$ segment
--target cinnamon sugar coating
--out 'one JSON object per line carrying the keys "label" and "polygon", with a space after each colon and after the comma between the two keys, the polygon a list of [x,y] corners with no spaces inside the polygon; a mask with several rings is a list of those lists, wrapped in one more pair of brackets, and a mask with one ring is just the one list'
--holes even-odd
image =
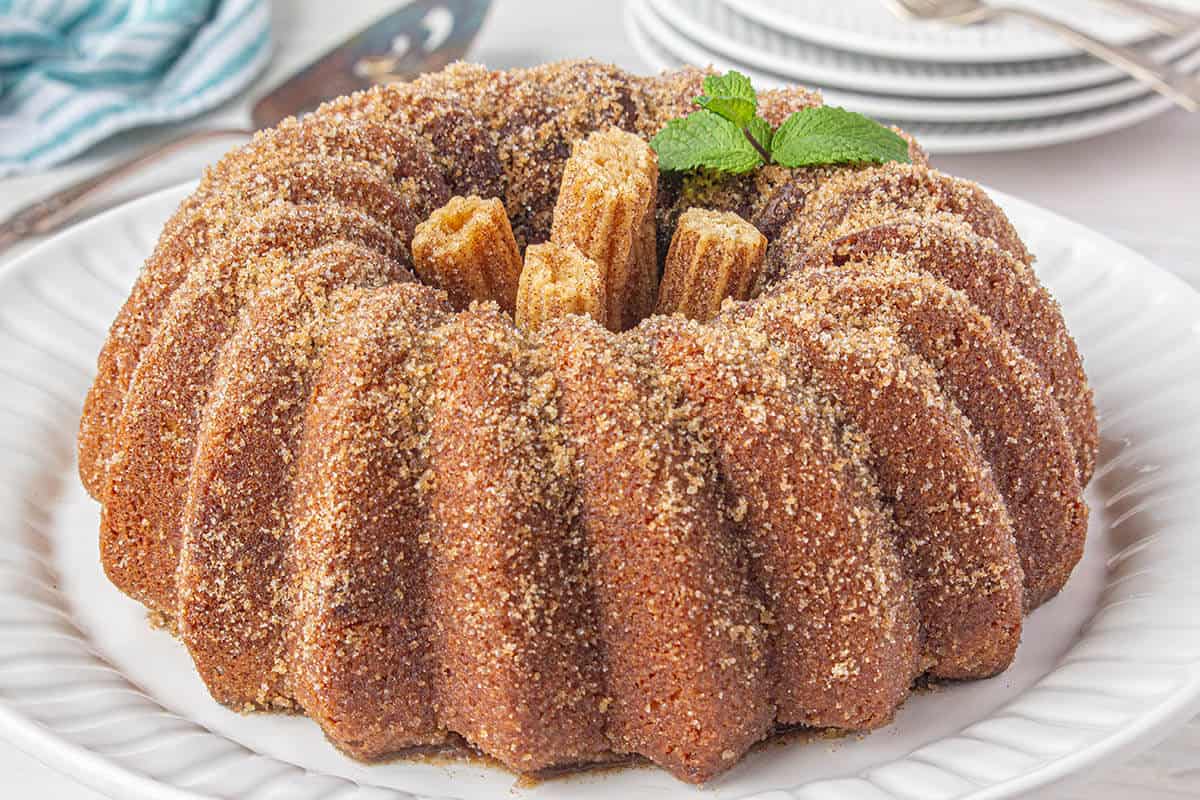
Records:
{"label": "cinnamon sugar coating", "polygon": [[[303,711],[350,757],[372,760],[423,747],[466,747],[525,775],[640,756],[693,783],[713,780],[782,725],[868,730],[890,721],[915,677],[982,678],[1006,668],[1019,643],[1023,613],[1061,588],[1082,548],[1087,514],[1079,493],[1095,466],[1096,416],[1078,352],[1011,224],[978,187],[933,171],[910,138],[911,165],[760,169],[749,176],[659,175],[647,141],[670,119],[691,112],[707,71],[689,68],[644,79],[589,60],[501,72],[467,64],[340,99],[258,135],[217,162],[164,228],[103,348],[80,426],[80,479],[102,506],[100,561],[115,585],[172,623],[214,698],[235,708]],[[654,314],[659,263],[681,218],[684,239],[696,220],[722,220],[738,259],[696,245],[668,266],[662,305],[706,320]],[[791,88],[761,93],[761,110],[774,124],[821,98]],[[678,284],[707,289],[702,302],[684,302]],[[463,218],[441,209],[456,194]]]}
{"label": "cinnamon sugar coating", "polygon": [[1000,247],[1028,264],[1032,258],[1005,214],[976,184],[949,176],[917,164],[890,163],[854,172],[843,172],[823,183],[805,202],[804,213],[793,217],[791,223],[780,232],[780,238],[794,238],[798,246],[809,247],[884,221],[901,212],[909,211],[924,215],[943,213],[959,218],[980,236],[994,240]]}
{"label": "cinnamon sugar coating", "polygon": [[828,395],[842,417],[863,434],[870,467],[893,506],[898,545],[915,589],[924,639],[921,669],[946,678],[987,677],[1009,666],[1019,640],[1023,599],[1022,575],[1011,518],[981,448],[960,410],[939,386],[935,370],[886,329],[863,330],[836,324],[786,295],[773,294],[729,313],[733,320],[756,327],[788,351],[787,367]]}
{"label": "cinnamon sugar coating", "polygon": [[842,433],[830,405],[782,365],[787,355],[770,345],[767,337],[755,331],[682,322],[679,318],[657,317],[638,331],[651,339],[657,360],[695,406],[713,447],[738,538],[747,543],[752,575],[764,594],[777,723],[866,730],[888,722],[918,673],[919,627],[910,581],[901,569],[889,512],[852,432]]}
{"label": "cinnamon sugar coating", "polygon": [[114,451],[107,478],[99,544],[109,578],[124,591],[164,614],[176,613],[176,579],[182,518],[188,498],[187,482],[198,443],[197,436],[225,345],[238,329],[240,309],[255,292],[293,269],[293,260],[326,243],[344,240],[374,249],[395,262],[404,255],[400,242],[389,230],[363,214],[338,205],[302,206],[282,203],[246,220],[242,229],[215,256],[201,261],[174,294],[134,373],[113,437]]}
{"label": "cinnamon sugar coating", "polygon": [[799,250],[788,240],[776,240],[769,257],[768,270],[775,280],[792,268],[810,270],[829,268],[927,272],[962,292],[999,327],[1007,332],[1023,355],[1033,363],[1049,386],[1067,421],[1077,459],[1081,486],[1086,486],[1094,470],[1099,439],[1093,398],[1076,345],[1068,332],[1059,307],[1028,266],[989,240],[975,234],[965,223],[950,215],[919,215],[906,211],[885,223],[853,232],[810,251]]}
{"label": "cinnamon sugar coating", "polygon": [[336,242],[316,248],[290,272],[278,276],[249,303],[246,318],[216,360],[212,400],[205,405],[187,486],[179,554],[178,628],[200,673],[214,696],[229,705],[291,707],[285,635],[290,597],[286,564],[294,524],[289,507],[311,384],[328,341],[330,324],[353,309],[362,288],[413,278],[390,259],[361,246]]}
{"label": "cinnamon sugar coating", "polygon": [[431,469],[425,486],[435,527],[430,555],[431,602],[436,612],[431,642],[443,666],[437,692],[441,723],[513,769],[526,772],[594,760],[609,750],[605,729],[605,686],[596,615],[584,557],[588,525],[577,518],[574,453],[559,412],[558,388],[542,355],[533,352],[507,318],[490,306],[466,311],[448,326],[435,380],[430,438]]}
{"label": "cinnamon sugar coating", "polygon": [[334,120],[364,120],[398,126],[417,133],[427,141],[434,160],[442,170],[450,193],[454,195],[475,195],[485,198],[504,198],[507,180],[496,143],[482,120],[468,109],[464,102],[451,94],[421,81],[408,83],[391,83],[377,86],[325,103],[316,113],[320,118]]}
{"label": "cinnamon sugar coating", "polygon": [[[185,201],[169,221],[114,322],[98,359],[98,375],[86,398],[79,439],[80,474],[91,496],[101,500],[113,451],[109,436],[116,429],[126,389],[171,297],[193,267],[232,236],[244,220],[276,202],[317,203],[329,199],[377,216],[406,243],[417,224],[449,197],[443,176],[431,165],[432,154],[427,145],[403,128],[370,122],[326,120],[314,115],[303,123],[286,119],[278,128],[258,133],[250,143],[231,152],[206,172],[197,191]],[[373,186],[351,176],[362,175],[367,166],[375,166],[392,186]]]}
{"label": "cinnamon sugar coating", "polygon": [[764,608],[750,584],[745,555],[733,533],[716,483],[715,467],[703,441],[687,424],[690,408],[649,366],[652,356],[633,339],[617,338],[583,317],[568,317],[550,322],[542,336],[560,391],[561,414],[578,454],[580,514],[603,650],[608,734],[617,753],[638,753],[688,779],[702,783],[726,768],[771,729],[773,714],[768,676]]}
{"label": "cinnamon sugar coating", "polygon": [[[814,166],[788,169],[775,164],[760,171],[761,177],[757,182],[758,194],[752,204],[750,220],[773,242],[777,240],[785,227],[803,213],[805,201],[827,180],[843,173],[871,169],[872,165]],[[903,130],[893,127],[894,131],[908,141],[908,152],[912,165],[929,166],[928,156],[915,139]]]}
{"label": "cinnamon sugar coating", "polygon": [[970,422],[1011,515],[1025,580],[1025,602],[1030,609],[1057,594],[1082,554],[1088,517],[1075,469],[1075,455],[1063,417],[1046,384],[1003,332],[998,330],[963,295],[930,276],[875,266],[873,270],[800,271],[771,291],[853,328],[884,329],[933,366],[940,384]]}
{"label": "cinnamon sugar coating", "polygon": [[641,100],[635,125],[635,131],[647,141],[662,130],[670,120],[684,116],[696,110],[695,98],[703,93],[703,82],[706,77],[717,73],[712,67],[697,67],[688,65],[678,69],[665,71],[657,75],[638,77],[634,79]]}
{"label": "cinnamon sugar coating", "polygon": [[432,334],[450,320],[451,310],[443,295],[420,285],[403,284],[384,287],[364,295],[355,309],[332,326],[328,347],[313,381],[312,397],[300,446],[292,512],[295,522],[287,564],[295,597],[286,620],[291,686],[297,701],[339,748],[359,759],[379,758],[406,748],[446,742],[452,734],[441,723],[437,709],[439,663],[429,644],[433,625],[428,566],[432,529],[420,483],[430,467],[426,447],[433,408],[430,402],[442,338]]}

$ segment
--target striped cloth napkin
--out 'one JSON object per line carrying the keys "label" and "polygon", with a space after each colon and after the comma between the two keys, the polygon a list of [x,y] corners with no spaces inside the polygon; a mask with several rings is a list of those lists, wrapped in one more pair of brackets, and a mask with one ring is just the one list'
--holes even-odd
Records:
{"label": "striped cloth napkin", "polygon": [[176,121],[211,108],[240,91],[263,69],[270,55],[270,17],[266,0],[0,0],[0,177],[44,169],[72,157],[114,133],[139,125]]}

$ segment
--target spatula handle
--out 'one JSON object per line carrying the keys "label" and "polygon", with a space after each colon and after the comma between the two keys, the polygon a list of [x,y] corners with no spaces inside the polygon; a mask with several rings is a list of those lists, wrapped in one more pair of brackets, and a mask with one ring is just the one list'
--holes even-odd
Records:
{"label": "spatula handle", "polygon": [[79,181],[68,185],[49,195],[20,208],[0,223],[0,253],[27,237],[53,233],[72,220],[80,207],[97,192],[142,168],[157,162],[174,152],[198,142],[214,138],[235,135],[248,135],[253,131],[238,129],[212,129],[193,131],[165,141],[131,158]]}

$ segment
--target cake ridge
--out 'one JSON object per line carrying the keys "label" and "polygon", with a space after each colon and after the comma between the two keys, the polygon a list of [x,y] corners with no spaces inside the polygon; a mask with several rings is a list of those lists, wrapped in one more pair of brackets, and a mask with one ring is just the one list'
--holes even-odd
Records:
{"label": "cake ridge", "polygon": [[128,569],[119,561],[106,561],[110,580],[159,611],[174,616],[176,591],[170,575],[178,560],[185,482],[197,446],[196,437],[217,359],[237,327],[237,316],[254,285],[290,270],[290,258],[328,241],[347,238],[377,249],[395,260],[403,258],[402,244],[389,230],[360,212],[334,204],[302,205],[275,203],[245,223],[249,235],[212,259],[200,261],[175,293],[156,332],[139,361],[124,399],[117,431],[124,447],[115,453],[107,476],[100,548],[119,552],[132,547],[148,560],[161,562],[161,570]]}
{"label": "cake ridge", "polygon": [[749,588],[744,553],[729,527],[712,475],[715,466],[696,434],[688,429],[681,396],[646,366],[653,356],[632,337],[612,335],[587,318],[569,317],[551,321],[540,334],[540,342],[551,351],[565,421],[580,456],[581,518],[589,552],[610,703],[606,710],[609,736],[616,751],[639,753],[674,772],[703,782],[724,764],[733,761],[770,730],[773,712],[767,682],[761,601]]}
{"label": "cake ridge", "polygon": [[1025,264],[990,240],[980,236],[958,217],[941,212],[924,216],[902,211],[875,226],[861,229],[814,248],[799,247],[792,237],[781,237],[773,243],[768,268],[775,282],[789,269],[888,269],[929,273],[964,293],[991,320],[1010,335],[1024,356],[1034,363],[1051,388],[1067,420],[1078,461],[1081,484],[1086,485],[1094,470],[1098,440],[1095,406],[1078,351],[1065,326],[1058,305]]}
{"label": "cake ridge", "polygon": [[299,453],[293,515],[297,521],[288,560],[296,591],[288,632],[292,689],[302,709],[315,718],[336,745],[356,758],[373,759],[406,748],[446,744],[451,735],[438,719],[434,681],[438,665],[428,644],[430,627],[426,562],[431,539],[424,499],[418,487],[428,467],[425,452],[429,424],[428,403],[439,342],[433,335],[452,317],[444,294],[416,284],[393,284],[367,293],[352,312],[332,328],[331,343],[316,374]]}
{"label": "cake ridge", "polygon": [[1048,386],[1029,362],[1012,346],[1010,338],[973,307],[967,297],[932,277],[880,267],[873,270],[798,271],[772,291],[795,292],[796,301],[846,320],[851,326],[884,324],[936,369],[939,382],[970,421],[1012,517],[1023,567],[1027,607],[1033,609],[1058,593],[1081,554],[1087,526],[1087,514],[1075,468],[1076,461],[1065,420]]}
{"label": "cake ridge", "polygon": [[212,393],[201,418],[182,519],[179,564],[178,628],[209,690],[228,705],[292,707],[286,644],[286,605],[290,600],[286,562],[294,470],[311,388],[331,326],[354,308],[365,288],[415,280],[404,266],[362,245],[335,241],[312,250],[294,269],[254,296],[240,316],[237,328],[218,357]]}
{"label": "cake ridge", "polygon": [[[183,203],[167,223],[153,253],[145,263],[125,304],[119,311],[98,359],[98,376],[85,401],[79,444],[80,473],[86,488],[97,499],[102,494],[112,447],[105,434],[115,425],[134,370],[174,292],[185,279],[193,264],[240,225],[245,215],[254,213],[275,200],[298,203],[315,202],[342,191],[337,172],[318,171],[307,176],[310,180],[292,180],[292,166],[329,152],[352,153],[391,172],[413,173],[412,167],[400,167],[405,158],[425,159],[429,154],[410,133],[394,126],[368,121],[348,120],[338,125],[318,118],[303,125],[287,119],[277,128],[259,133],[249,142],[206,171],[197,190]],[[427,189],[437,201],[447,190],[434,179]],[[398,230],[409,233],[421,219],[403,220]],[[346,196],[347,201],[375,200],[376,194],[361,193],[357,196]]]}
{"label": "cake ridge", "polygon": [[608,751],[602,708],[604,685],[588,574],[579,555],[583,534],[576,520],[575,499],[564,488],[569,479],[567,445],[547,422],[558,417],[558,399],[552,379],[537,370],[524,341],[506,314],[490,304],[467,309],[446,328],[435,380],[430,445],[429,509],[438,546],[431,551],[431,594],[435,612],[433,644],[443,660],[443,680],[439,682],[438,706],[441,723],[513,769],[536,772],[556,765],[593,761]]}
{"label": "cake ridge", "polygon": [[895,515],[898,545],[916,590],[924,639],[922,670],[943,678],[987,677],[1009,666],[1019,640],[1023,599],[1021,569],[1010,515],[976,436],[954,401],[943,393],[933,369],[886,328],[827,327],[820,315],[782,294],[768,295],[735,312],[788,348],[791,368],[802,370],[807,380],[823,388],[866,439],[874,471]]}
{"label": "cake ridge", "polygon": [[651,343],[656,359],[698,409],[713,446],[739,538],[746,541],[755,581],[762,588],[767,611],[777,724],[868,729],[886,722],[918,673],[919,633],[912,590],[893,542],[892,520],[871,474],[839,437],[833,413],[814,398],[812,388],[800,382],[785,368],[786,357],[770,347],[764,335],[732,327],[704,326],[675,317],[657,317],[638,329]]}

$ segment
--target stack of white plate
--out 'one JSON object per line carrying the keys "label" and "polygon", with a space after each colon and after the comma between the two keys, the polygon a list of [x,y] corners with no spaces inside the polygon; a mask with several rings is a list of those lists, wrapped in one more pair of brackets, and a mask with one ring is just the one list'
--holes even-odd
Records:
{"label": "stack of white plate", "polygon": [[[656,70],[689,63],[743,71],[759,86],[799,84],[822,89],[827,101],[900,126],[914,133],[929,151],[947,153],[1017,149],[1080,139],[1128,126],[1172,108],[1171,102],[1115,68],[1075,50],[1053,35],[1019,21],[962,27],[898,20],[880,0],[630,0],[625,13],[629,35],[643,58]],[[1146,17],[1114,10],[1098,0],[1024,1],[1110,42],[1129,45],[1192,74],[1200,70],[1200,0],[1161,0],[1162,4],[1196,15],[1197,27],[1173,36],[1158,35]]]}

